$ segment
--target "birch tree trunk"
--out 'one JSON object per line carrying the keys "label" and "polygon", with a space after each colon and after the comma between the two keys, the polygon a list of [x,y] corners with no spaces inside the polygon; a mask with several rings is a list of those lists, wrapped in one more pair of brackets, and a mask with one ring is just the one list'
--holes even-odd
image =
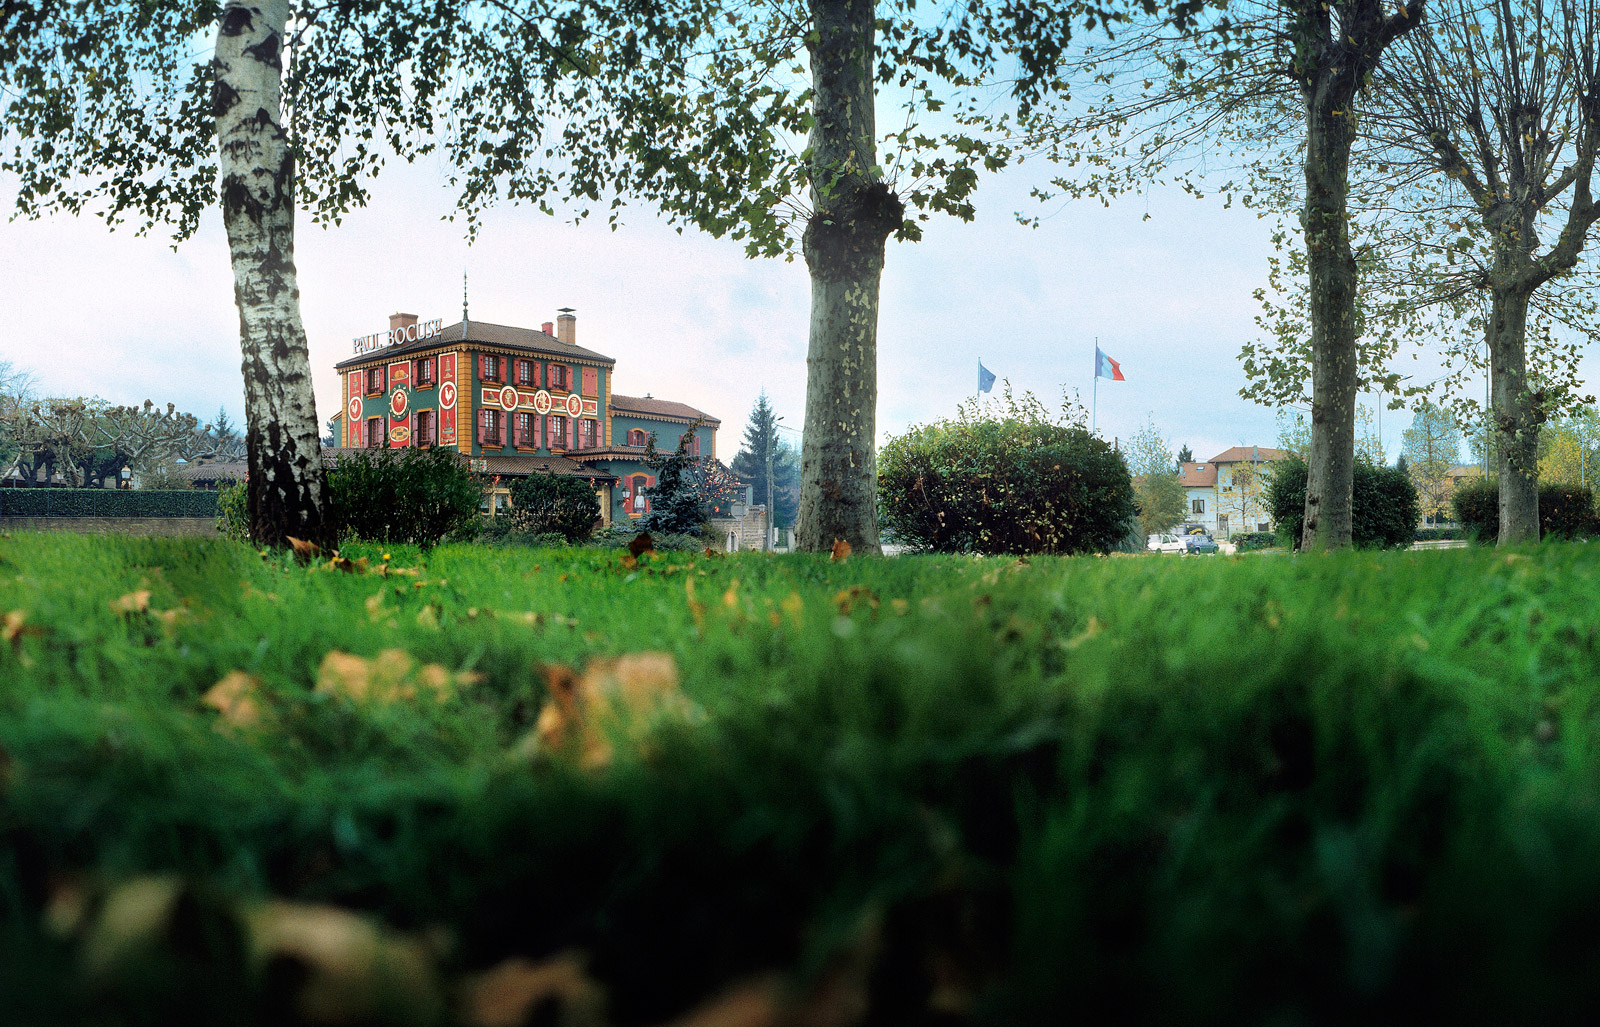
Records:
{"label": "birch tree trunk", "polygon": [[248,514],[251,536],[259,544],[279,546],[289,537],[330,543],[325,511],[326,484],[305,333],[301,322],[294,252],[294,161],[281,120],[282,39],[289,14],[289,0],[229,0],[223,13],[214,56],[213,106],[219,147],[220,197],[230,250],[240,322],[248,455]]}
{"label": "birch tree trunk", "polygon": [[1494,421],[1498,441],[1496,465],[1499,478],[1499,544],[1506,545],[1539,540],[1539,516],[1537,472],[1537,449],[1542,416],[1526,372],[1526,328],[1530,297],[1520,291],[1506,290],[1493,294],[1490,340]]}
{"label": "birch tree trunk", "polygon": [[880,553],[876,511],[875,412],[877,396],[876,338],[880,287],[886,239],[903,224],[904,204],[880,179],[875,157],[874,4],[871,0],[810,0],[813,33],[810,49],[814,93],[810,161],[814,212],[803,237],[803,249],[812,284],[805,430],[802,447],[797,543],[802,552],[826,551],[841,538],[857,553]]}

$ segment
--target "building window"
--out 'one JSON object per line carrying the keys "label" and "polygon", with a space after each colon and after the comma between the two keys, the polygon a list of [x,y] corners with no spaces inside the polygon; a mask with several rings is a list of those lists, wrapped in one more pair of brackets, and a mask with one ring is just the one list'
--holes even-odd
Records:
{"label": "building window", "polygon": [[700,454],[700,438],[697,433],[689,435],[686,446],[686,454],[697,458]]}
{"label": "building window", "polygon": [[480,363],[480,377],[482,381],[499,383],[501,379],[501,372],[500,358],[492,355],[482,355]]}
{"label": "building window", "polygon": [[479,445],[488,448],[498,448],[504,445],[502,430],[501,411],[490,409],[480,410],[479,431]]}
{"label": "building window", "polygon": [[535,365],[531,360],[517,359],[515,363],[515,379],[517,385],[535,385]]}
{"label": "building window", "polygon": [[631,429],[627,435],[627,444],[630,446],[642,446],[646,445],[646,434],[644,430],[640,429]]}
{"label": "building window", "polygon": [[367,418],[366,444],[367,448],[381,448],[387,444],[387,439],[384,419],[380,417]]}
{"label": "building window", "polygon": [[384,389],[383,369],[379,367],[374,367],[366,370],[365,391],[368,396],[382,393]]}
{"label": "building window", "polygon": [[432,386],[435,382],[436,357],[422,358],[418,363],[417,382],[418,387]]}
{"label": "building window", "polygon": [[419,447],[429,447],[436,443],[436,427],[435,422],[436,416],[434,410],[424,409],[416,412],[415,419],[414,444]]}
{"label": "building window", "polygon": [[1192,513],[1196,515],[1204,515],[1205,511],[1205,503],[1204,499],[1197,498],[1192,500]]}
{"label": "building window", "polygon": [[570,370],[566,365],[551,364],[549,372],[550,382],[550,389],[570,390],[569,376]]}
{"label": "building window", "polygon": [[597,434],[598,422],[591,419],[583,419],[579,424],[579,442],[580,448],[594,448],[597,444]]}
{"label": "building window", "polygon": [[568,418],[562,417],[556,417],[552,419],[551,430],[551,438],[550,442],[551,448],[567,448],[567,427]]}
{"label": "building window", "polygon": [[532,448],[536,447],[534,414],[530,412],[517,412],[515,419],[514,429],[515,433],[515,445],[519,448]]}

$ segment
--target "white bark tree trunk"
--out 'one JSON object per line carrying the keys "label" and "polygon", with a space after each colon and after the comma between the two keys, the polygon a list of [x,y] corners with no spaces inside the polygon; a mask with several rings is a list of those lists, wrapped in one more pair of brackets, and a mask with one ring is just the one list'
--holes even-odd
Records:
{"label": "white bark tree trunk", "polygon": [[325,513],[326,481],[294,260],[294,160],[281,120],[282,41],[289,14],[289,0],[229,0],[223,13],[214,56],[213,106],[219,147],[220,195],[234,274],[240,321],[248,453],[248,514],[252,539],[264,545],[282,545],[288,536],[324,543],[331,542]]}

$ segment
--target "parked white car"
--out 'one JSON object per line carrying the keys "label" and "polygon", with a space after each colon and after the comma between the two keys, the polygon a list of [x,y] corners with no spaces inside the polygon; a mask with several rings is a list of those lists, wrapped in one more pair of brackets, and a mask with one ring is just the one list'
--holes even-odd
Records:
{"label": "parked white car", "polygon": [[1187,551],[1187,544],[1183,538],[1177,535],[1168,533],[1148,535],[1147,540],[1147,550],[1153,552],[1178,555],[1184,555]]}

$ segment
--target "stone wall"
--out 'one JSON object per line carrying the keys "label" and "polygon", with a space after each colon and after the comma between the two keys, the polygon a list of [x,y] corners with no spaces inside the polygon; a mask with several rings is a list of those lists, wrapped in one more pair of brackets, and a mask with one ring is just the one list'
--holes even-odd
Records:
{"label": "stone wall", "polygon": [[726,548],[726,539],[730,532],[735,535],[738,550],[763,550],[767,521],[765,508],[761,506],[751,506],[744,517],[735,519],[730,517],[718,518],[711,518],[710,523],[717,539],[724,541],[720,548]]}
{"label": "stone wall", "polygon": [[0,531],[38,532],[61,531],[92,534],[157,535],[192,537],[219,537],[214,518],[157,517],[153,518],[115,517],[0,517]]}

